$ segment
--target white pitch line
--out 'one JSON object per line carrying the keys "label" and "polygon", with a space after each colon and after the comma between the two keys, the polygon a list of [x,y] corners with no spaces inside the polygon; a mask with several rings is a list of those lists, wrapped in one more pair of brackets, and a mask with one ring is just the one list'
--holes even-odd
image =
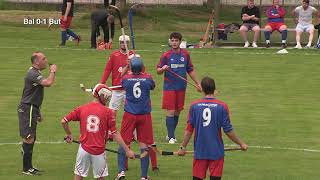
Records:
{"label": "white pitch line", "polygon": [[[214,49],[211,50],[213,51],[190,51],[191,54],[228,54],[251,55],[277,55],[276,53],[276,51],[274,52],[243,52],[237,51],[231,52],[233,51],[224,52],[218,51],[214,51]],[[50,50],[59,50],[78,51],[89,51],[93,52],[97,50],[94,49],[84,48],[70,48],[66,47],[62,48],[48,47],[32,47],[28,46],[24,47],[10,47],[0,46],[0,49],[36,49],[41,50],[39,49]],[[319,56],[320,54],[320,53],[316,52],[320,50],[314,49],[310,49],[317,53],[304,53],[299,50],[290,49],[289,55],[309,56]],[[158,50],[149,50],[143,49],[139,50],[138,48],[137,52],[150,52],[161,53],[164,51]],[[235,50],[239,50],[243,48],[235,48]],[[294,52],[292,51],[290,50],[294,50]],[[278,55],[279,56],[281,56],[282,55]]]}
{"label": "white pitch line", "polygon": [[[289,147],[277,147],[267,146],[251,145],[253,146],[248,146],[249,148],[258,149],[267,149],[284,150],[298,151],[311,152],[320,153],[320,150],[316,149],[297,148]],[[46,142],[36,141],[36,144],[64,144],[67,142],[62,141],[58,141]],[[20,145],[23,143],[19,142],[10,142],[8,143],[0,143],[0,146],[9,145]],[[225,144],[225,146],[234,147],[238,147],[238,145],[232,144]],[[169,145],[168,143],[160,142],[161,143],[156,143],[159,145]]]}
{"label": "white pitch line", "polygon": [[[285,150],[299,151],[312,152],[316,152],[320,153],[320,150],[314,149],[297,148],[287,147],[280,147],[264,146],[248,146],[250,150],[250,148],[263,149],[270,149]],[[237,145],[231,144],[225,144],[225,146],[239,147]]]}

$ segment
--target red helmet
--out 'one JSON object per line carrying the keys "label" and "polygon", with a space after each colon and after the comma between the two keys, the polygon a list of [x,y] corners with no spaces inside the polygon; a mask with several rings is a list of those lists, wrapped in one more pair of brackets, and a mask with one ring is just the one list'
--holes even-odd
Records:
{"label": "red helmet", "polygon": [[[100,84],[100,83],[96,85],[93,90],[92,93],[93,96],[99,99],[102,104],[105,104],[106,101],[109,100],[112,94],[112,90],[106,85],[104,84]],[[103,98],[104,98],[104,100],[100,99]]]}

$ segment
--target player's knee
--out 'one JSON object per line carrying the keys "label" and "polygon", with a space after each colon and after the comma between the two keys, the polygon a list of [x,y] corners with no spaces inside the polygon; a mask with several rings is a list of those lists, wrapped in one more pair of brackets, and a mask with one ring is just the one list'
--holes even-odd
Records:
{"label": "player's knee", "polygon": [[314,34],[314,29],[313,28],[309,30],[309,34]]}
{"label": "player's knee", "polygon": [[210,180],[221,180],[221,177],[214,176],[210,176]]}
{"label": "player's knee", "polygon": [[139,142],[139,145],[140,149],[148,149],[148,148],[147,144],[143,143],[144,142]]}
{"label": "player's knee", "polygon": [[272,30],[271,26],[267,25],[267,27],[266,25],[264,29],[267,31],[272,31]]}
{"label": "player's knee", "polygon": [[181,111],[182,110],[177,110],[174,112],[174,116],[179,116]]}
{"label": "player's knee", "polygon": [[255,32],[260,32],[260,27],[258,26],[256,26],[251,29]]}
{"label": "player's knee", "polygon": [[242,32],[247,32],[248,31],[247,27],[243,26],[241,26],[239,31]]}
{"label": "player's knee", "polygon": [[167,110],[167,116],[172,117],[175,115],[175,110]]}
{"label": "player's knee", "polygon": [[285,25],[282,25],[282,27],[281,25],[279,29],[280,31],[287,30],[287,26]]}

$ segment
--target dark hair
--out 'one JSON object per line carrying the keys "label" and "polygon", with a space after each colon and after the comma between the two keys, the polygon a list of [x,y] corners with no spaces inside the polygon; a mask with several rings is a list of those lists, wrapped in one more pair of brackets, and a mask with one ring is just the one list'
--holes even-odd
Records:
{"label": "dark hair", "polygon": [[38,59],[38,53],[41,53],[38,51],[34,52],[33,51],[31,58],[31,63],[32,63],[36,62],[34,61]]}
{"label": "dark hair", "polygon": [[177,32],[174,32],[170,34],[170,39],[175,38],[175,39],[179,39],[181,41],[182,40],[182,36],[181,33]]}
{"label": "dark hair", "polygon": [[308,0],[303,0],[303,2],[307,3],[308,5],[310,1]]}
{"label": "dark hair", "polygon": [[206,76],[207,77],[204,77],[201,81],[201,85],[202,89],[205,94],[205,95],[214,94],[215,88],[216,90],[215,86],[215,82],[214,79],[211,78]]}

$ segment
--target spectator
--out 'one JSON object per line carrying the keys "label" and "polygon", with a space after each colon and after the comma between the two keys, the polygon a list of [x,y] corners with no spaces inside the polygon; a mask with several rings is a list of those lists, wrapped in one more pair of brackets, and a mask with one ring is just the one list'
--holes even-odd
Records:
{"label": "spectator", "polygon": [[295,17],[295,23],[297,24],[296,29],[296,40],[297,44],[296,44],[295,48],[300,49],[302,48],[300,41],[301,39],[301,34],[304,32],[308,32],[309,34],[309,39],[308,44],[304,47],[309,48],[311,47],[314,35],[314,31],[315,31],[312,21],[313,14],[318,14],[318,23],[319,21],[319,11],[315,8],[314,7],[309,5],[309,0],[303,0],[302,3],[302,5],[295,8],[293,12],[293,16]]}
{"label": "spectator", "polygon": [[259,19],[260,21],[260,12],[259,8],[254,5],[254,0],[249,0],[247,1],[248,5],[242,8],[241,17],[243,21],[243,25],[240,28],[240,34],[244,41],[245,42],[244,47],[247,48],[248,48],[250,44],[248,41],[247,36],[247,32],[250,30],[254,31],[254,35],[252,45],[252,47],[256,48],[258,47],[256,43],[260,34]]}

